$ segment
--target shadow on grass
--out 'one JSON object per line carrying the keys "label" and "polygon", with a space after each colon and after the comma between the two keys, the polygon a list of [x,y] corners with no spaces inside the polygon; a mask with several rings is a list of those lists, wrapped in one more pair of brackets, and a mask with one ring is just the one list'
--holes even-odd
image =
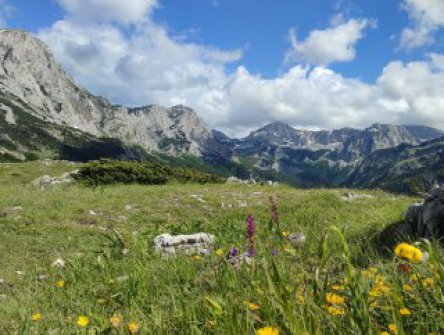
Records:
{"label": "shadow on grass", "polygon": [[361,234],[351,237],[351,241],[357,241],[361,250],[358,252],[353,254],[351,260],[354,265],[365,267],[369,265],[368,263],[375,258],[381,258],[387,260],[393,258],[393,251],[396,245],[401,242],[409,242],[414,240],[414,235],[405,232],[400,228],[405,224],[403,220],[391,223],[382,230],[373,229]]}

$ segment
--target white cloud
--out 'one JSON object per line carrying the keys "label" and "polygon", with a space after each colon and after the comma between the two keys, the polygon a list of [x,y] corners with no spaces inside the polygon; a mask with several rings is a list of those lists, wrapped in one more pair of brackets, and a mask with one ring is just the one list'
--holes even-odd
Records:
{"label": "white cloud", "polygon": [[126,24],[143,21],[150,12],[157,4],[157,0],[75,0],[58,0],[59,4],[63,7],[67,14],[72,19],[79,20],[85,22],[116,22]]}
{"label": "white cloud", "polygon": [[[375,122],[424,124],[444,128],[444,98],[441,93],[444,86],[444,54],[430,54],[425,61],[408,63],[392,62],[385,67],[375,84],[367,84],[357,79],[347,78],[324,66],[307,66],[297,65],[275,78],[267,79],[252,73],[244,66],[240,66],[233,73],[227,69],[227,65],[242,58],[242,50],[223,51],[210,46],[191,43],[181,36],[172,36],[166,28],[155,23],[148,17],[134,25],[134,30],[130,35],[117,25],[111,23],[90,22],[86,24],[68,16],[37,35],[51,46],[57,58],[78,81],[93,92],[110,98],[113,102],[133,106],[157,103],[168,106],[180,103],[193,107],[211,127],[225,131],[231,135],[241,135],[270,121],[278,120],[303,128],[365,127]],[[354,25],[367,26],[371,23],[355,21]],[[326,57],[337,60],[340,56],[335,55]],[[342,48],[343,54],[348,54],[347,48]],[[342,25],[338,23],[332,30]]]}
{"label": "white cloud", "polygon": [[444,1],[440,0],[404,0],[402,8],[408,12],[409,16],[413,22],[412,26],[404,29],[401,34],[400,47],[404,49],[412,49],[433,43],[434,39],[434,33],[438,30],[444,27]]}
{"label": "white cloud", "polygon": [[291,44],[291,48],[286,55],[286,62],[302,62],[317,65],[327,65],[334,62],[347,62],[353,60],[356,55],[355,45],[363,36],[363,32],[365,28],[374,26],[375,22],[364,19],[359,20],[353,19],[343,23],[343,16],[335,16],[332,20],[332,26],[324,30],[315,30],[311,31],[305,41],[299,41],[295,30],[291,29],[289,33],[289,39]]}

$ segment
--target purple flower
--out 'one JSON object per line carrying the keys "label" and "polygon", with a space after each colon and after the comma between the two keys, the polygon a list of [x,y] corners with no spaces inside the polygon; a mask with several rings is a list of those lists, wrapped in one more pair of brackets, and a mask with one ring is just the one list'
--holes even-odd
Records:
{"label": "purple flower", "polygon": [[271,216],[272,222],[278,226],[279,228],[279,216],[278,209],[277,205],[276,200],[274,197],[270,196],[269,199],[271,206]]}
{"label": "purple flower", "polygon": [[255,228],[254,217],[250,214],[248,216],[246,221],[247,231],[248,250],[247,252],[249,257],[253,257],[255,254],[254,238],[255,234]]}
{"label": "purple flower", "polygon": [[238,249],[235,247],[234,247],[230,250],[229,255],[229,257],[236,257],[238,254]]}
{"label": "purple flower", "polygon": [[275,248],[274,250],[271,251],[273,252],[271,252],[273,256],[277,256],[278,252]]}

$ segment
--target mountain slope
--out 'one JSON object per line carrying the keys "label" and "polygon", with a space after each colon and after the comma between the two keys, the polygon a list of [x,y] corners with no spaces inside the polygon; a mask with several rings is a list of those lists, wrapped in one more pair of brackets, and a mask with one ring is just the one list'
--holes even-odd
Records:
{"label": "mountain slope", "polygon": [[17,97],[28,104],[30,113],[43,120],[62,126],[69,126],[95,136],[116,138],[126,142],[139,145],[149,151],[163,152],[173,154],[189,153],[195,155],[201,155],[207,141],[211,136],[211,131],[198,117],[194,111],[184,106],[177,106],[170,108],[152,105],[138,108],[130,108],[112,105],[106,98],[94,96],[79,86],[61,67],[55,60],[50,50],[44,43],[25,32],[13,30],[0,30],[0,91],[8,93],[10,97]]}
{"label": "mountain slope", "polygon": [[376,151],[364,159],[357,167],[354,172],[350,175],[345,184],[350,187],[373,188],[381,188],[393,191],[402,192],[415,193],[427,191],[435,184],[439,184],[444,183],[444,137],[425,142],[417,146],[405,144],[393,148]]}

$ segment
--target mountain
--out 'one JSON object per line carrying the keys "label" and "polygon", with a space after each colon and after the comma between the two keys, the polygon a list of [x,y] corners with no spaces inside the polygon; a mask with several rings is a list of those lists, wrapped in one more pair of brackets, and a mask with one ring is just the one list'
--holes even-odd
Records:
{"label": "mountain", "polygon": [[444,137],[425,142],[417,146],[406,144],[401,145],[393,148],[376,151],[362,160],[351,175],[347,179],[345,184],[350,187],[371,188],[380,188],[392,191],[411,193],[425,192],[436,184],[444,183]]}
{"label": "mountain", "polygon": [[184,106],[176,106],[169,108],[153,105],[136,108],[112,105],[106,98],[95,96],[78,85],[61,67],[55,60],[50,50],[44,43],[25,32],[14,30],[0,30],[0,90],[4,98],[25,110],[30,114],[40,119],[53,124],[78,130],[93,136],[119,139],[127,143],[139,145],[149,151],[161,152],[174,155],[183,154],[201,155],[207,141],[211,136],[211,131],[199,118],[193,110]]}
{"label": "mountain", "polygon": [[265,170],[275,170],[286,179],[303,186],[337,185],[345,181],[349,173],[351,173],[361,160],[378,150],[396,147],[404,143],[415,145],[444,135],[442,131],[433,128],[421,126],[399,126],[383,124],[375,124],[363,130],[349,128],[327,131],[323,130],[319,131],[297,130],[288,125],[281,122],[275,122],[251,133],[245,138],[238,141],[232,147],[235,157],[247,158],[253,166]]}
{"label": "mountain", "polygon": [[[104,97],[95,96],[77,84],[56,61],[50,49],[42,42],[26,32],[2,29],[0,33],[0,161],[21,160],[44,158],[60,158],[72,160],[86,160],[108,157],[120,159],[155,159],[207,171],[247,178],[251,175],[265,179],[278,179],[302,186],[335,186],[345,184],[360,186],[376,186],[392,176],[381,172],[398,164],[396,158],[401,153],[407,157],[406,148],[414,148],[444,135],[442,131],[429,127],[401,125],[375,124],[365,129],[344,128],[335,130],[299,130],[281,122],[274,122],[252,132],[245,138],[233,139],[218,131],[210,129],[191,108],[184,106],[165,107],[152,104],[140,107],[127,107],[113,104]],[[414,165],[411,171],[421,167]]]}

